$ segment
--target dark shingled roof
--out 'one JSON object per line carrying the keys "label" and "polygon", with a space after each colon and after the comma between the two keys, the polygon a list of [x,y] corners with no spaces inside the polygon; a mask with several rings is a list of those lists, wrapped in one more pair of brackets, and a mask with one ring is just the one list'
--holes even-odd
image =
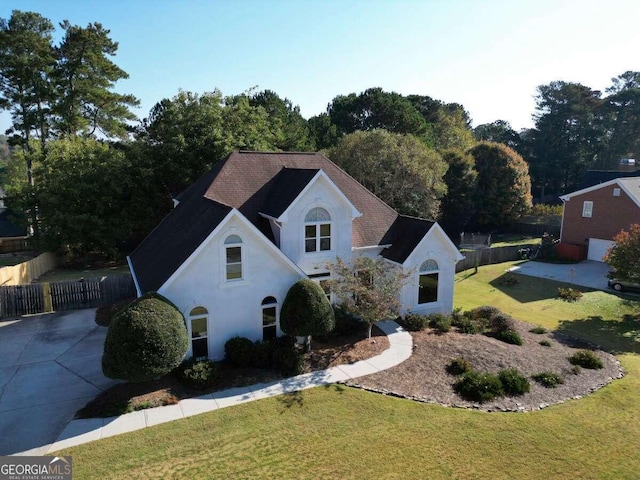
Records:
{"label": "dark shingled roof", "polygon": [[397,263],[403,263],[434,224],[433,222],[413,217],[398,215],[388,232],[388,234],[383,240],[382,244],[392,244],[382,252],[382,256]]}
{"label": "dark shingled roof", "polygon": [[179,204],[140,245],[130,256],[140,288],[143,292],[157,290],[206,238],[234,207],[273,241],[273,237],[268,222],[260,213],[276,218],[282,214],[321,169],[363,215],[353,220],[352,246],[359,247],[394,244],[382,253],[387,258],[402,264],[434,223],[400,215],[327,158],[318,153],[276,152],[234,152],[217,164],[178,197]]}
{"label": "dark shingled roof", "polygon": [[640,169],[634,171],[626,172],[615,170],[608,171],[602,170],[588,170],[585,174],[578,190],[580,190],[591,187],[617,178],[634,177],[640,176]]}
{"label": "dark shingled roof", "polygon": [[163,219],[161,223],[151,232],[131,255],[130,258],[140,290],[144,292],[157,291],[207,237],[231,210],[231,207],[207,199],[201,196],[196,196],[187,201],[183,201]]}

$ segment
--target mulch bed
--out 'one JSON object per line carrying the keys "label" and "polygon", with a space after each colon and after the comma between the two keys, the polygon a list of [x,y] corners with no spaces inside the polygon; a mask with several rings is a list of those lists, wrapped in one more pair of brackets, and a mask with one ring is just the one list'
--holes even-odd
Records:
{"label": "mulch bed", "polygon": [[[219,380],[215,387],[199,390],[185,386],[173,373],[152,382],[136,383],[123,383],[106,390],[76,413],[76,418],[87,418],[117,415],[130,411],[177,403],[183,399],[232,388],[279,380],[286,378],[278,372],[272,370],[255,368],[239,368],[220,361],[219,366]],[[312,351],[304,354],[303,367],[304,373],[320,370],[373,357],[389,348],[388,338],[374,326],[371,339],[366,338],[366,332],[348,336],[332,337],[321,340],[312,339]]]}
{"label": "mulch bed", "polygon": [[[553,333],[535,334],[529,332],[533,325],[515,321],[515,327],[525,343],[521,346],[511,345],[481,334],[472,335],[459,333],[453,330],[442,335],[430,329],[419,332],[411,332],[415,346],[412,357],[399,365],[388,370],[345,382],[349,385],[421,401],[449,406],[505,411],[535,410],[589,394],[623,374],[620,364],[613,356],[602,351],[594,351],[604,364],[604,369],[594,370],[582,368],[578,374],[574,374],[568,359],[576,350],[587,346],[569,338],[559,337]],[[469,361],[476,371],[494,373],[505,368],[516,368],[526,377],[545,371],[555,372],[564,378],[565,383],[553,388],[546,388],[532,380],[530,393],[516,397],[500,397],[483,404],[466,401],[454,392],[453,385],[457,378],[446,371],[447,366],[455,357],[462,357]],[[543,340],[551,342],[551,347],[542,346],[538,343]]]}

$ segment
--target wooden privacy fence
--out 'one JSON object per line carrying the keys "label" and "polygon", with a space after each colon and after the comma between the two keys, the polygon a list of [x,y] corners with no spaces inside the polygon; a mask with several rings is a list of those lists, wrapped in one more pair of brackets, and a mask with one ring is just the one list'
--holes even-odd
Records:
{"label": "wooden privacy fence", "polygon": [[519,250],[530,247],[537,249],[538,245],[517,245],[515,246],[510,246],[491,248],[487,248],[470,251],[462,252],[465,258],[456,264],[456,272],[460,272],[478,266],[494,264],[521,259]]}
{"label": "wooden privacy fence", "polygon": [[20,286],[28,283],[61,264],[65,262],[65,258],[49,252],[46,252],[29,260],[13,266],[9,266],[0,268],[0,285],[5,286]]}
{"label": "wooden privacy fence", "polygon": [[102,277],[97,277],[78,280],[72,280],[38,284],[32,284],[13,286],[0,286],[0,318],[12,317],[22,315],[96,307],[113,303],[137,296],[132,277],[128,274]]}

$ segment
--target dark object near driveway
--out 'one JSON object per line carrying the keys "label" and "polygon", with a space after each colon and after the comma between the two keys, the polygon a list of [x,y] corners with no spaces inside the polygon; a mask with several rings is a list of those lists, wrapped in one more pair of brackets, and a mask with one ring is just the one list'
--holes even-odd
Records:
{"label": "dark object near driveway", "polygon": [[634,282],[629,280],[617,278],[613,278],[608,280],[608,286],[613,289],[617,291],[636,291],[640,292],[640,283]]}

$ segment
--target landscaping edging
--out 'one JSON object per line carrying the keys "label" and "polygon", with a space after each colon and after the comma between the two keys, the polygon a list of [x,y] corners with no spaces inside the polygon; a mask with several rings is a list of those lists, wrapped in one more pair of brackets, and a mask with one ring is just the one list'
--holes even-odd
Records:
{"label": "landscaping edging", "polygon": [[[524,346],[509,345],[494,338],[478,334],[472,335],[454,331],[442,334],[431,328],[413,334],[415,353],[407,362],[393,369],[344,383],[349,386],[380,394],[448,407],[490,411],[512,412],[535,411],[573,399],[578,399],[591,394],[615,380],[623,377],[625,373],[618,359],[614,356],[600,349],[596,353],[603,363],[603,369],[575,369],[568,360],[578,350],[586,348],[594,349],[595,345],[553,332],[541,334],[530,332],[532,325],[516,321],[516,330],[525,339]],[[493,373],[513,367],[530,381],[531,389],[521,396],[499,396],[483,403],[462,398],[454,391],[453,384],[460,378],[448,372],[447,367],[454,358],[465,358],[478,373]],[[564,378],[564,382],[555,388],[547,388],[530,378],[542,372],[553,372]],[[552,346],[547,343],[540,340],[551,340]]]}
{"label": "landscaping edging", "polygon": [[592,387],[586,395],[578,395],[551,403],[542,403],[536,408],[527,409],[526,407],[518,406],[515,408],[497,408],[485,407],[481,404],[466,405],[451,403],[445,403],[419,396],[406,395],[385,389],[379,389],[363,385],[344,382],[339,382],[345,385],[366,391],[383,395],[410,400],[423,403],[438,405],[442,407],[468,409],[490,412],[527,412],[538,411],[553,405],[563,404],[570,400],[578,400],[597,391],[611,383],[613,381],[624,377],[625,372],[617,358],[615,362],[618,365],[619,373],[615,378],[609,377],[607,382],[601,383],[594,387]]}

